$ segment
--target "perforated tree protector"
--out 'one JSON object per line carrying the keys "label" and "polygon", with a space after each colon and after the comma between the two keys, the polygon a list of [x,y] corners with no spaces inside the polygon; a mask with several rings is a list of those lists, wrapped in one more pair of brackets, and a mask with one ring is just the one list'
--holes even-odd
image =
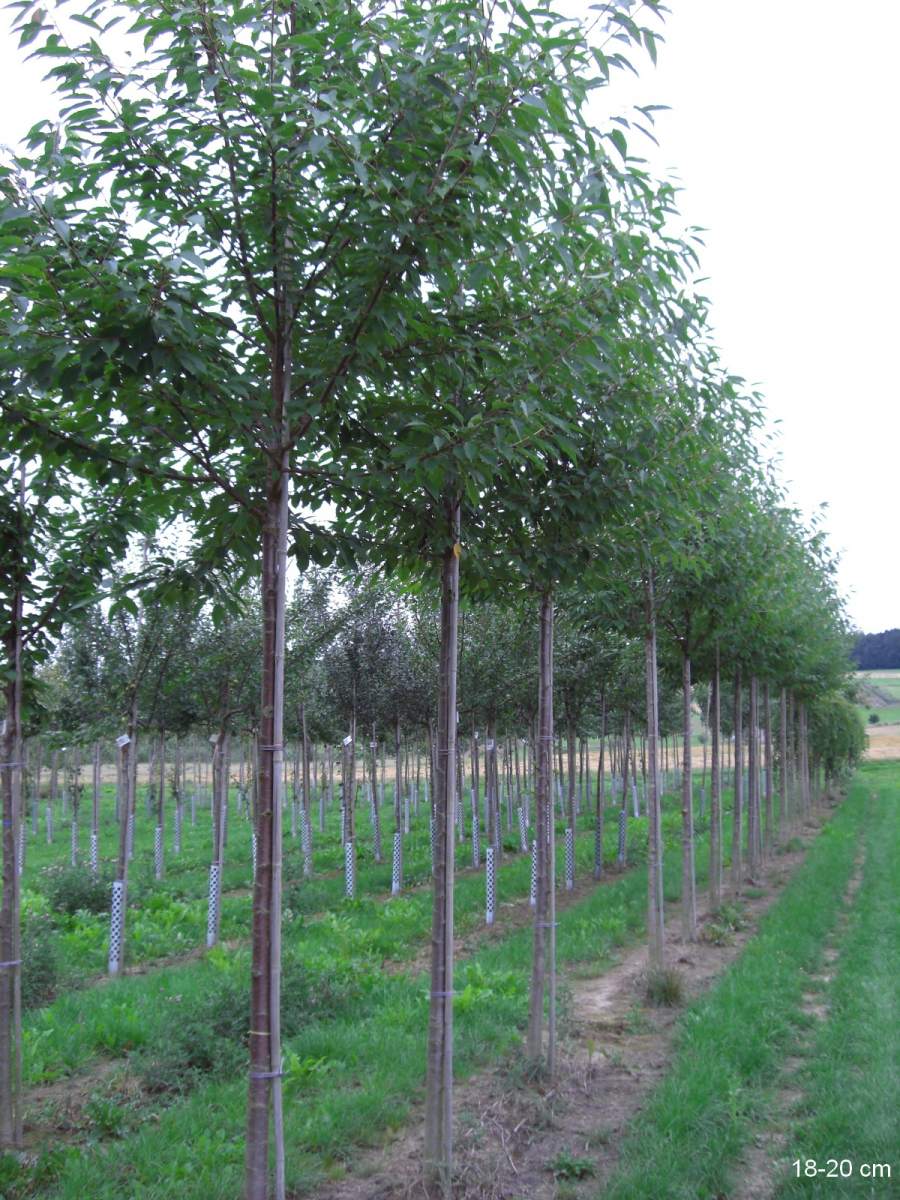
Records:
{"label": "perforated tree protector", "polygon": [[124,922],[124,907],[125,885],[123,881],[117,880],[112,883],[108,969],[110,974],[118,974],[122,965],[122,953]]}
{"label": "perforated tree protector", "polygon": [[355,859],[353,843],[349,841],[344,844],[345,874],[345,893],[348,898],[354,899],[356,883],[355,876]]}
{"label": "perforated tree protector", "polygon": [[399,895],[402,889],[402,836],[400,831],[396,831],[393,836],[392,861],[392,895]]}
{"label": "perforated tree protector", "polygon": [[486,855],[486,924],[490,925],[494,923],[496,904],[496,879],[495,852],[493,847],[488,847]]}
{"label": "perforated tree protector", "polygon": [[208,892],[208,908],[206,942],[207,947],[211,947],[216,944],[217,938],[220,891],[220,882],[221,876],[219,864],[215,862],[210,864]]}
{"label": "perforated tree protector", "polygon": [[380,863],[382,860],[382,839],[380,813],[378,807],[373,805],[372,821],[373,827],[374,856],[376,862]]}
{"label": "perforated tree protector", "polygon": [[574,887],[574,868],[575,864],[574,843],[574,830],[568,827],[565,831],[565,859],[566,881],[566,890],[572,891]]}
{"label": "perforated tree protector", "polygon": [[312,835],[308,812],[305,808],[301,815],[301,842],[303,857],[303,866],[304,876],[309,877],[313,874],[312,843]]}

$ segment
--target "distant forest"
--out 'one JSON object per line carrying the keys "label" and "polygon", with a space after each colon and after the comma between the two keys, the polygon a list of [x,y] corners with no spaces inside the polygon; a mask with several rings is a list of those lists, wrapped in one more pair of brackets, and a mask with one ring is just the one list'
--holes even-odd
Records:
{"label": "distant forest", "polygon": [[851,652],[852,657],[861,670],[900,668],[900,629],[895,628],[880,633],[859,635]]}

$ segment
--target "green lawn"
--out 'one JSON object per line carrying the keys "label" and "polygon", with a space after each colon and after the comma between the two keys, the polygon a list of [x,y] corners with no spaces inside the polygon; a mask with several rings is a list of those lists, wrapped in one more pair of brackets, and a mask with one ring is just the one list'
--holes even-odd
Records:
{"label": "green lawn", "polygon": [[[896,1003],[897,907],[890,872],[896,862],[900,787],[900,764],[879,762],[861,769],[845,802],[811,848],[802,867],[764,919],[758,933],[714,989],[689,1008],[680,1021],[674,1064],[632,1127],[621,1151],[621,1167],[602,1194],[605,1200],[708,1200],[729,1194],[739,1175],[738,1156],[770,1108],[784,1059],[798,1047],[809,1020],[801,1006],[810,975],[821,967],[825,942],[838,925],[845,891],[861,841],[869,848],[864,885],[858,893],[846,934],[831,1019],[823,1030],[805,1082],[809,1117],[793,1134],[797,1155],[846,1158],[856,1161],[889,1161],[889,1144],[897,1145],[897,1022]],[[784,1180],[782,1195],[851,1195],[845,1181]],[[889,1194],[865,1190],[860,1182],[860,1195]]]}

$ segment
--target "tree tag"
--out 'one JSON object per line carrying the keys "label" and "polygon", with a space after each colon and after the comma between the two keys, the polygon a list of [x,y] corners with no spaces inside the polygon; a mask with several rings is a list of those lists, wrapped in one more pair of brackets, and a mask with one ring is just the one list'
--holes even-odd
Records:
{"label": "tree tag", "polygon": [[116,738],[116,743],[117,747],[121,749],[128,745],[131,739],[128,734],[123,734]]}
{"label": "tree tag", "polygon": [[347,746],[351,744],[352,740],[352,735],[347,735],[343,740],[343,745]]}

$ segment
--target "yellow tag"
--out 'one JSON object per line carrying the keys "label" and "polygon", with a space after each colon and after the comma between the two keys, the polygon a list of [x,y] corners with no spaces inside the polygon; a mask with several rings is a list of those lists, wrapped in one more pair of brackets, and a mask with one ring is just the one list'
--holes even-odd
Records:
{"label": "yellow tag", "polygon": [[456,558],[460,558],[461,554],[461,544],[457,541],[453,546],[453,553]]}

